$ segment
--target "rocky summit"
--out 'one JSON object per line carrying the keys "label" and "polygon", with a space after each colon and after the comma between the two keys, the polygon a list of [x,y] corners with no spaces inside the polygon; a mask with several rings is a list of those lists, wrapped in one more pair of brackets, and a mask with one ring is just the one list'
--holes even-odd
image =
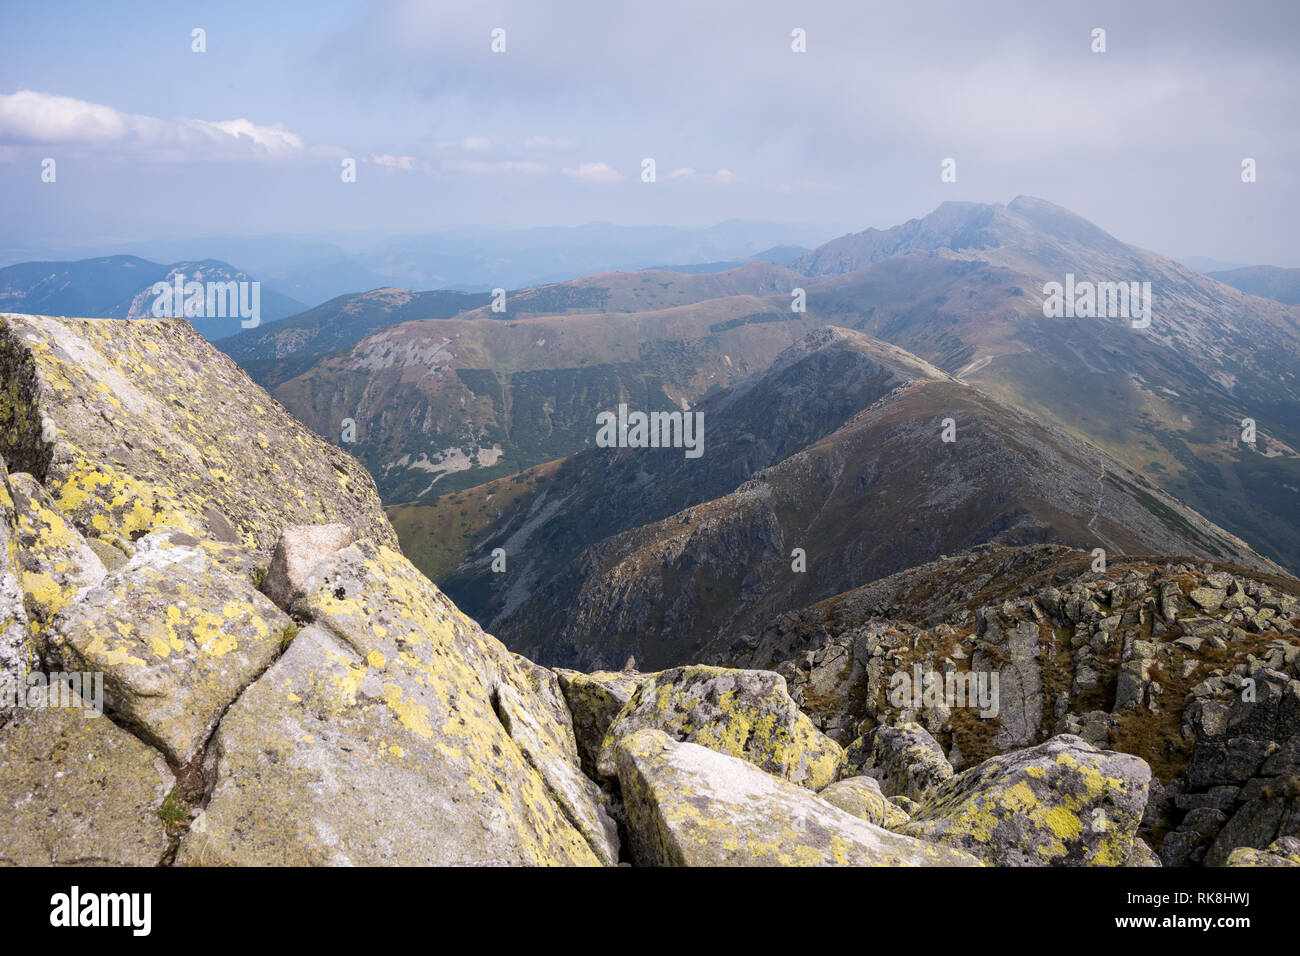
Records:
{"label": "rocky summit", "polygon": [[698,661],[653,672],[553,670],[512,652],[466,615],[403,555],[365,469],[300,423],[181,320],[98,320],[0,314],[0,863],[23,865],[434,865],[1297,866],[1300,855],[1300,585],[1268,570],[1168,556],[1118,557],[1099,570],[1089,554],[1059,545],[987,545],[893,575],[738,634],[701,635]]}

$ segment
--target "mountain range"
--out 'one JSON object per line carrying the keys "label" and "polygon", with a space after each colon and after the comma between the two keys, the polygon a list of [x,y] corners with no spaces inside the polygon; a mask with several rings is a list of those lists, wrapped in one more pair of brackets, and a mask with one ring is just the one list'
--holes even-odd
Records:
{"label": "mountain range", "polygon": [[739,263],[758,256],[782,264],[843,231],[843,226],[794,224],[754,220],[732,220],[701,228],[619,225],[607,222],[531,228],[462,228],[417,235],[349,234],[323,237],[286,235],[251,237],[214,236],[93,245],[74,250],[13,252],[11,258],[84,258],[128,254],[155,261],[192,261],[212,258],[236,262],[274,288],[312,307],[339,296],[388,286],[423,290],[452,288],[472,292],[554,283],[612,270],[633,270],[671,265]]}
{"label": "mountain range", "polygon": [[[1300,322],[1273,272],[1267,299],[1118,240],[1090,222],[1042,200],[1022,196],[1005,205],[953,202],[892,229],[867,229],[809,249],[775,248],[742,262],[614,272],[504,292],[418,292],[388,287],[344,295],[284,320],[223,338],[219,346],[315,431],[357,455],[374,477],[409,555],[475,617],[540,658],[612,664],[626,648],[663,663],[693,654],[698,632],[743,633],[780,608],[806,604],[940,555],[983,543],[1059,542],[1118,553],[1183,552],[1269,571],[1300,568],[1295,502],[1300,483]],[[703,412],[708,436],[703,461],[658,451],[593,448],[595,415],[621,404],[648,412]],[[1047,317],[1044,302],[1052,283],[1150,283],[1151,322],[1145,329],[1125,316]],[[493,548],[503,547],[514,570],[503,577],[490,569]],[[780,572],[795,547],[806,554],[807,572]],[[725,589],[729,563],[745,565],[744,584]],[[699,568],[718,561],[713,585],[697,581]],[[936,438],[950,419],[958,440]]]}
{"label": "mountain range", "polygon": [[1271,266],[1252,266],[1208,273],[1212,277],[1242,291],[1291,305],[1300,304],[1300,269]]}
{"label": "mountain range", "polygon": [[[1078,216],[1042,200],[1022,197],[1008,204],[946,203],[929,215],[894,228],[846,235],[797,257],[789,268],[755,261],[718,273],[617,272],[507,293],[503,314],[484,303],[447,317],[460,303],[425,304],[412,293],[378,292],[338,300],[310,320],[328,331],[278,340],[274,327],[232,337],[222,346],[318,433],[336,438],[346,418],[357,423],[351,451],[368,465],[386,501],[412,523],[409,548],[430,555],[429,571],[444,573],[468,556],[460,541],[422,541],[420,529],[443,527],[450,500],[434,505],[432,499],[542,466],[591,447],[595,413],[623,402],[648,411],[681,409],[758,373],[812,330],[834,325],[899,347],[1006,408],[1023,413],[1109,456],[1111,475],[1129,470],[1286,568],[1300,568],[1300,532],[1294,519],[1300,479],[1300,336],[1296,307],[1240,290],[1119,240]],[[1045,318],[1045,286],[1072,281],[1151,283],[1151,326],[1136,330],[1125,317]],[[1243,419],[1253,419],[1257,440],[1243,442]],[[791,311],[795,289],[804,289],[806,311]]]}
{"label": "mountain range", "polygon": [[[220,260],[185,261],[164,265],[131,255],[113,255],[100,258],[52,262],[26,262],[0,268],[0,310],[75,317],[138,318],[149,316],[154,299],[153,287],[158,281],[172,285],[178,275],[197,282],[251,282],[253,277]],[[304,304],[265,285],[260,290],[260,321],[267,324],[302,311]],[[190,322],[208,340],[221,339],[241,331],[240,320],[228,317],[194,318]]]}
{"label": "mountain range", "polygon": [[[611,668],[630,655],[654,668],[699,659],[704,641],[728,642],[785,610],[813,603],[934,558],[989,543],[1013,546],[1051,542],[1122,553],[1198,554],[1273,573],[1281,568],[1103,451],[1008,405],[901,350],[856,332],[830,327],[815,331],[783,354],[765,372],[699,403],[707,434],[705,457],[697,462],[671,450],[590,449],[530,477],[529,489],[498,505],[513,478],[452,497],[438,509],[479,502],[480,511],[496,512],[459,566],[441,575],[441,585],[458,605],[522,652],[566,667]],[[416,530],[422,510],[394,508],[389,511],[418,566],[421,540],[447,540],[433,528]],[[493,551],[505,551],[508,574],[493,571]],[[944,420],[953,422],[952,441],[943,441]]]}

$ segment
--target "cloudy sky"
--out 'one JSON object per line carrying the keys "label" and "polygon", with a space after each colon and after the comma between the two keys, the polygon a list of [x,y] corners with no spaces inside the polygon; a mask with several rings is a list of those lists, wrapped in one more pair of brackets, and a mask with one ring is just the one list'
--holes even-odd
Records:
{"label": "cloudy sky", "polygon": [[[1171,255],[1300,266],[1300,5],[1295,2],[1067,2],[679,0],[642,4],[589,0],[422,2],[41,3],[6,6],[0,46],[0,190],[6,215],[5,248],[49,248],[185,236],[288,234],[408,234],[460,227],[570,225],[599,220],[622,224],[700,226],[734,218],[884,227],[924,214],[946,199],[1004,202],[1026,193],[1066,206],[1129,242]],[[956,159],[957,182],[940,182],[941,162]],[[1257,163],[1257,183],[1241,182],[1242,160]],[[356,160],[357,182],[341,182],[341,162]],[[657,182],[640,181],[645,157],[655,159]],[[45,158],[56,160],[56,182],[41,182]],[[194,28],[205,30],[206,53],[192,52]],[[791,50],[795,28],[806,33],[806,53]],[[492,52],[492,32],[505,30],[505,53]],[[1096,28],[1105,29],[1106,53],[1092,52]]]}

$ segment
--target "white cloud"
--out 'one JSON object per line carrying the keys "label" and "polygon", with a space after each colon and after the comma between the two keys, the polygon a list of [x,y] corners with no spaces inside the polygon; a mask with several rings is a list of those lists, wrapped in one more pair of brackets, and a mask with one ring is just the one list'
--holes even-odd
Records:
{"label": "white cloud", "polygon": [[119,140],[127,136],[132,125],[142,126],[150,122],[150,118],[125,115],[110,107],[70,98],[23,90],[0,97],[0,135],[7,139],[43,143],[70,142],[105,142]]}
{"label": "white cloud", "polygon": [[490,149],[492,143],[487,138],[479,136],[467,136],[460,145],[463,149],[473,152],[481,152]]}
{"label": "white cloud", "polygon": [[214,129],[233,137],[237,140],[247,138],[252,144],[263,149],[269,154],[275,156],[291,155],[302,152],[304,145],[302,139],[288,130],[280,123],[269,127],[257,125],[246,119],[237,119],[212,123],[201,121],[193,121],[199,128]]}
{"label": "white cloud", "polygon": [[594,163],[582,163],[575,169],[566,168],[562,171],[568,176],[585,181],[595,183],[610,183],[618,181],[624,178],[620,173],[604,163],[596,162]]}
{"label": "white cloud", "polygon": [[158,161],[285,159],[316,152],[305,147],[301,138],[282,125],[263,126],[245,118],[217,121],[192,119],[164,120],[156,117],[122,112],[110,106],[31,90],[21,90],[12,94],[0,94],[0,142],[12,145],[61,145],[109,152],[145,154]]}
{"label": "white cloud", "polygon": [[672,171],[664,178],[668,181],[677,182],[688,182],[716,186],[727,185],[740,181],[730,169],[721,168],[712,173],[702,173],[690,167],[684,167]]}

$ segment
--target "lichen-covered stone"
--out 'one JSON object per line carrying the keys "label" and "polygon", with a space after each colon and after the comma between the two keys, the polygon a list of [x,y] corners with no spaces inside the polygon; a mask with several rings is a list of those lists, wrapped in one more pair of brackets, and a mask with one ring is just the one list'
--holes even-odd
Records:
{"label": "lichen-covered stone", "polygon": [[563,735],[525,672],[501,644],[484,633],[395,550],[359,542],[330,555],[308,576],[294,610],[316,623],[296,636],[288,651],[231,707],[214,739],[216,785],[200,831],[185,838],[182,862],[266,863],[597,864],[609,858],[608,835],[595,794],[581,786]]}
{"label": "lichen-covered stone", "polygon": [[[1208,866],[1224,866],[1233,850],[1244,847],[1262,848],[1272,845],[1279,837],[1300,837],[1300,777],[1260,778],[1242,790],[1247,797],[1231,816],[1217,811],[1219,818],[1218,825],[1204,835],[1213,841],[1205,853],[1204,864]],[[1191,828],[1188,821],[1198,810],[1189,811],[1178,829]]]}
{"label": "lichen-covered stone", "polygon": [[817,796],[854,816],[890,830],[908,823],[909,816],[904,810],[889,801],[884,795],[877,780],[869,776],[855,776],[839,780],[820,791]]}
{"label": "lichen-covered stone", "polygon": [[1059,735],[1038,746],[995,757],[957,775],[930,792],[901,831],[918,838],[966,849],[992,864],[1020,866],[1122,866],[1128,859],[1147,798],[1150,769],[1142,759],[1126,754],[1098,750],[1075,736]]}
{"label": "lichen-covered stone", "polygon": [[1227,858],[1226,865],[1234,867],[1300,867],[1300,838],[1288,836],[1280,838],[1263,850],[1251,847],[1240,847],[1232,851]]}
{"label": "lichen-covered stone", "polygon": [[360,537],[395,545],[396,538],[382,511],[372,479],[356,461],[300,424],[182,319],[107,320],[0,314],[0,450],[13,471],[29,471],[47,488],[62,510],[83,533],[131,550],[131,541],[156,526],[171,526],[201,537],[271,548],[284,526],[344,521]]}
{"label": "lichen-covered stone", "polygon": [[[4,461],[0,458],[0,690],[6,681],[17,682],[24,678],[31,664],[33,655],[28,636],[28,623],[19,576],[14,507],[9,490],[9,477]],[[0,725],[7,719],[8,713],[2,697],[0,697]]]}
{"label": "lichen-covered stone", "polygon": [[919,808],[920,804],[908,797],[903,795],[894,795],[886,798],[889,803],[906,814],[910,817]]}
{"label": "lichen-covered stone", "polygon": [[597,764],[601,777],[611,779],[617,775],[615,747],[620,738],[644,729],[660,730],[677,740],[690,742],[749,761],[767,772],[817,791],[837,779],[843,752],[839,745],[816,729],[788,695],[784,677],[773,672],[728,669],[701,665],[666,669],[643,683],[634,693],[607,732]]}
{"label": "lichen-covered stone", "polygon": [[158,866],[169,849],[168,837],[158,811],[175,782],[160,754],[103,717],[88,717],[82,707],[19,709],[0,733],[0,865],[61,865]]}
{"label": "lichen-covered stone", "polygon": [[279,607],[288,608],[298,594],[308,574],[325,557],[352,543],[352,533],[346,524],[335,523],[324,525],[300,525],[284,529],[274,548],[263,590]]}
{"label": "lichen-covered stone", "polygon": [[570,763],[579,764],[580,760],[573,719],[564,696],[558,673],[532,661],[520,654],[511,652],[510,658],[527,680],[527,686],[531,688],[546,713],[548,723],[553,723],[559,731],[556,745],[562,749]]}
{"label": "lichen-covered stone", "polygon": [[556,669],[555,673],[571,716],[582,767],[589,776],[597,776],[597,761],[607,733],[615,718],[641,684],[654,675],[624,672],[599,672],[585,673],[564,669]]}
{"label": "lichen-covered stone", "polygon": [[525,696],[510,683],[500,682],[496,688],[498,716],[510,737],[529,764],[541,774],[552,796],[568,819],[578,828],[603,864],[614,865],[618,863],[620,845],[616,823],[605,807],[605,799],[597,785],[581,771],[570,724],[547,718],[550,712],[537,710],[538,696]]}
{"label": "lichen-covered stone", "polygon": [[1157,868],[1162,866],[1161,860],[1144,840],[1140,838],[1134,838],[1130,853],[1123,866],[1127,867],[1150,868]]}
{"label": "lichen-covered stone", "polygon": [[658,866],[740,866],[841,865],[864,866],[978,866],[978,861],[967,853],[898,835],[847,813],[803,788],[763,772],[748,762],[701,746],[679,742],[658,730],[643,730],[621,737],[615,745],[619,784],[627,806],[630,853],[635,864]]}
{"label": "lichen-covered stone", "polygon": [[884,796],[905,796],[919,802],[935,787],[952,777],[954,772],[941,747],[923,727],[913,722],[906,722],[897,726],[881,725],[874,728],[847,748],[844,771],[852,775],[861,774],[878,779]]}
{"label": "lichen-covered stone", "polygon": [[180,766],[194,758],[231,702],[278,655],[291,620],[245,580],[229,575],[204,548],[158,542],[158,547],[139,548],[129,562],[55,617],[46,634],[47,652],[69,671],[103,671],[107,709]]}
{"label": "lichen-covered stone", "polygon": [[1188,596],[1190,600],[1206,613],[1211,613],[1217,610],[1223,603],[1227,596],[1226,590],[1221,588],[1207,587],[1199,587],[1192,590]]}
{"label": "lichen-covered stone", "polygon": [[[174,548],[196,548],[204,552],[214,568],[256,587],[266,578],[268,560],[266,554],[248,546],[219,541],[209,538],[199,539],[177,528],[159,527],[135,541],[133,555],[144,551]],[[127,562],[123,561],[117,564],[117,569]]]}
{"label": "lichen-covered stone", "polygon": [[106,574],[105,565],[31,475],[16,472],[8,477],[14,505],[18,564],[25,605],[29,620],[37,631],[42,630],[60,609],[74,600],[79,593],[100,583]]}

